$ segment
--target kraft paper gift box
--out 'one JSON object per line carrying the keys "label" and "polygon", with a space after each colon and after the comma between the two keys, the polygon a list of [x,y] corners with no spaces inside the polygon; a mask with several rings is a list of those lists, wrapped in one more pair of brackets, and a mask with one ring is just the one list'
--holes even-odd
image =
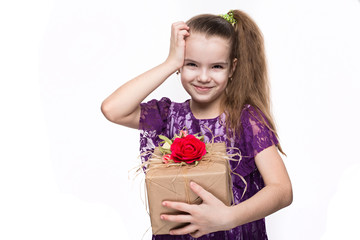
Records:
{"label": "kraft paper gift box", "polygon": [[[232,195],[232,191],[231,178],[229,170],[229,164],[226,158],[226,148],[224,143],[213,143],[207,153],[197,165],[173,166],[168,166],[164,164],[149,165],[145,177],[152,230],[154,235],[169,234],[170,229],[178,228],[187,225],[167,221],[159,219],[161,214],[179,214],[179,211],[167,208],[162,206],[163,200],[178,201],[193,204],[199,204],[203,201],[190,189],[189,183],[193,181],[197,183],[227,205],[231,205]],[[155,154],[159,154],[158,149],[155,149]],[[216,152],[216,154],[211,154],[211,152]]]}

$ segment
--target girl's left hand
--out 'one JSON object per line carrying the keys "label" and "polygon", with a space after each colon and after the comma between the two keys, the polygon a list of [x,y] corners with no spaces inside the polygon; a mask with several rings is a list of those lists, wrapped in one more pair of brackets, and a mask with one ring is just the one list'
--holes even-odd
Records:
{"label": "girl's left hand", "polygon": [[199,185],[191,181],[190,186],[193,192],[197,194],[203,201],[200,205],[194,204],[189,204],[178,202],[165,201],[161,204],[166,207],[178,210],[183,212],[187,212],[189,214],[177,215],[170,215],[162,214],[161,219],[173,222],[184,223],[191,223],[182,228],[171,230],[170,233],[172,235],[179,235],[190,234],[192,237],[197,238],[208,233],[213,232],[224,230],[232,229],[232,214],[231,207],[227,206],[213,195],[204,189]]}

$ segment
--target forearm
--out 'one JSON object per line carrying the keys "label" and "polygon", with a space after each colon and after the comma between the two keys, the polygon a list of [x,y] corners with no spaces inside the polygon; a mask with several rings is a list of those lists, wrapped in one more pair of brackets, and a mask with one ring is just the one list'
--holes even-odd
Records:
{"label": "forearm", "polygon": [[189,27],[183,22],[176,22],[172,26],[169,55],[165,62],[135,78],[124,84],[108,97],[102,104],[101,109],[106,118],[111,121],[119,124],[134,128],[138,128],[140,115],[140,104],[147,96],[164,82],[170,75],[183,66],[184,61],[185,43],[185,37],[189,36]]}
{"label": "forearm", "polygon": [[292,200],[292,190],[290,182],[286,184],[278,184],[270,185],[266,186],[252,197],[245,201],[232,207],[230,213],[230,222],[231,228],[245,224],[265,217],[291,204]]}
{"label": "forearm", "polygon": [[126,125],[126,120],[130,115],[135,114],[139,110],[139,106],[142,101],[153,91],[163,83],[170,75],[176,71],[175,65],[167,61],[129,81],[120,87],[107,98],[106,98],[102,104],[102,111],[107,119],[113,122],[120,124]]}

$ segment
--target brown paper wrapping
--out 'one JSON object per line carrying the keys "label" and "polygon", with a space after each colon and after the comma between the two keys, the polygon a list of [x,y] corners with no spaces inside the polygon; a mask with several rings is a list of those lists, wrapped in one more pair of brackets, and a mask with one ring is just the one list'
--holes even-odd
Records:
{"label": "brown paper wrapping", "polygon": [[187,224],[182,224],[165,221],[160,219],[160,214],[178,214],[181,212],[161,206],[164,200],[177,201],[193,204],[200,204],[202,200],[194,193],[191,190],[189,186],[190,180],[197,183],[227,205],[231,205],[232,193],[231,179],[229,171],[229,164],[226,158],[226,148],[224,143],[212,143],[210,151],[218,153],[211,156],[205,155],[197,166],[192,165],[180,166],[168,166],[164,164],[154,166],[150,164],[145,178],[147,191],[149,210],[151,221],[153,235],[168,234],[170,229],[181,227]]}

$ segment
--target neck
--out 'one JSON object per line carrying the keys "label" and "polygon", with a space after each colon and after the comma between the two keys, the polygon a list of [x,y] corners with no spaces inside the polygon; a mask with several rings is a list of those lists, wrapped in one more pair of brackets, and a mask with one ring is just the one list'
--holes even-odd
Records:
{"label": "neck", "polygon": [[206,103],[204,104],[196,102],[192,100],[190,100],[190,108],[195,118],[200,119],[210,119],[215,118],[222,114],[223,110],[221,107],[221,106],[220,102],[210,104]]}

